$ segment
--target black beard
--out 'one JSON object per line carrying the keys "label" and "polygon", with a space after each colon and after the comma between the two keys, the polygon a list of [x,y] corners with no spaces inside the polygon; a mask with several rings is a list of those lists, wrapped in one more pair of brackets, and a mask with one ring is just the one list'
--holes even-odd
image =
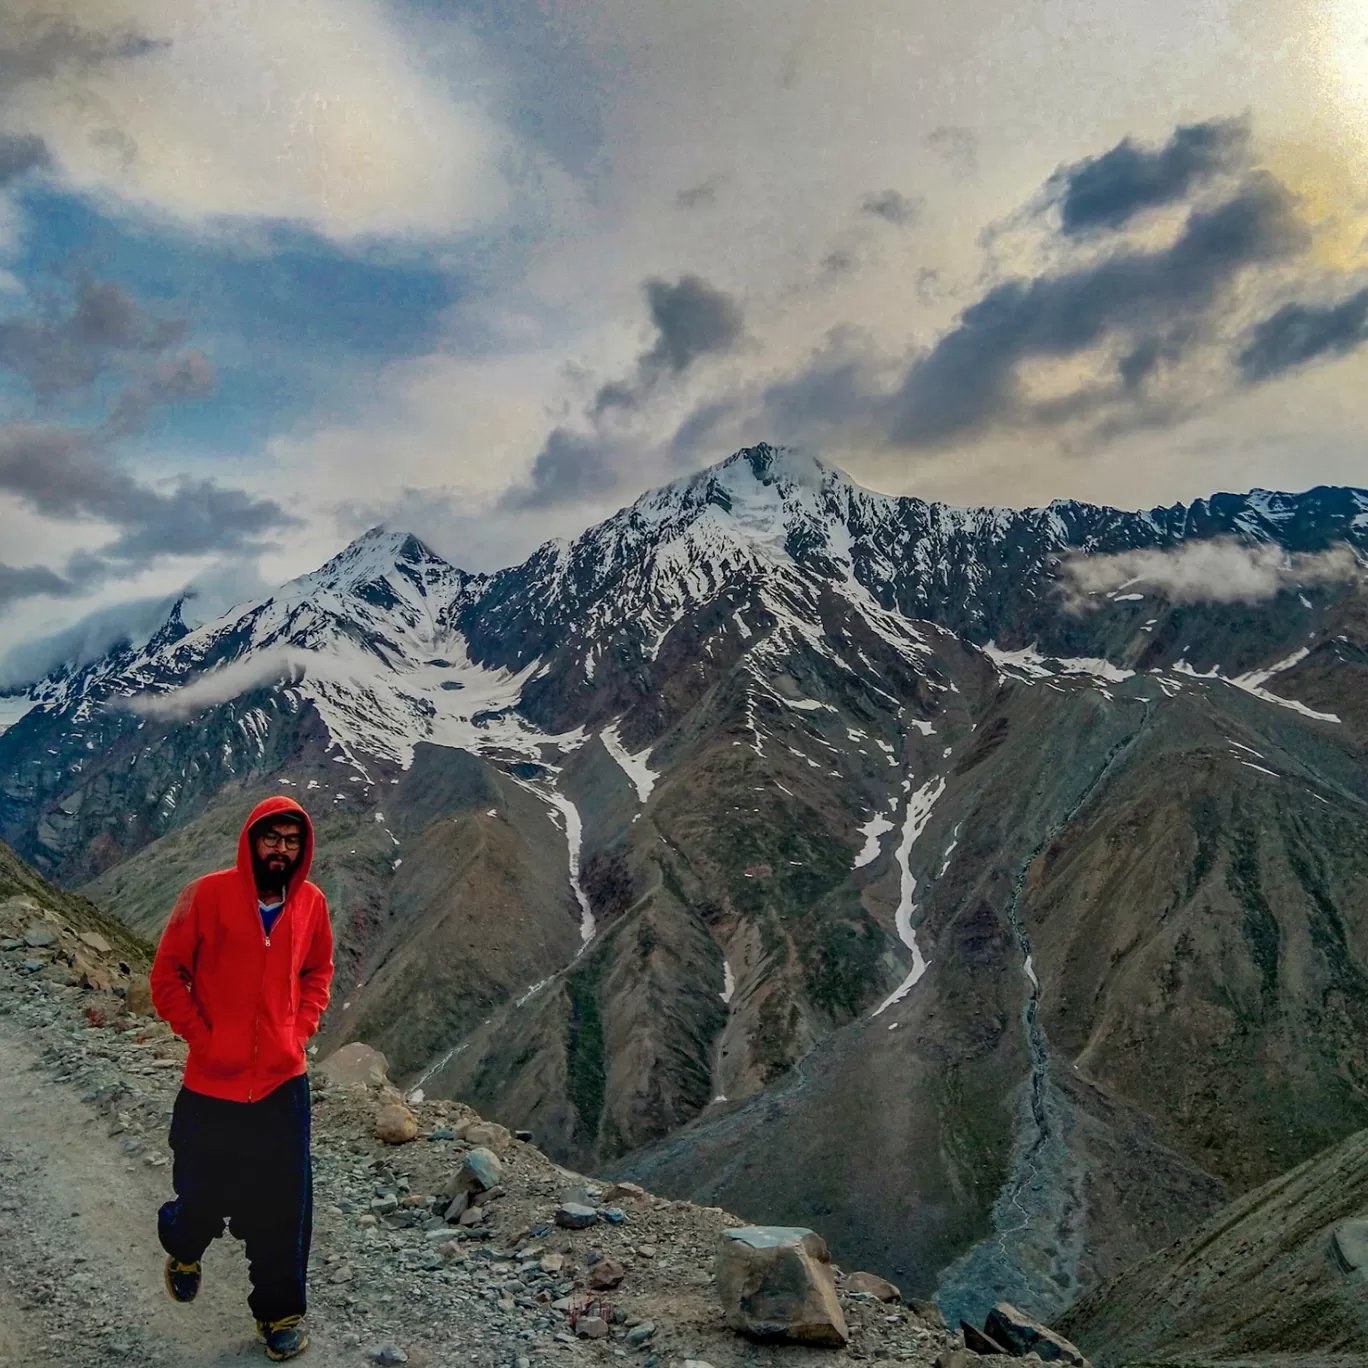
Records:
{"label": "black beard", "polygon": [[[254,878],[258,891],[284,892],[299,863],[299,856],[291,856],[284,852],[272,852],[265,860],[254,851],[252,856]],[[283,862],[283,865],[274,869],[270,867],[272,861]]]}

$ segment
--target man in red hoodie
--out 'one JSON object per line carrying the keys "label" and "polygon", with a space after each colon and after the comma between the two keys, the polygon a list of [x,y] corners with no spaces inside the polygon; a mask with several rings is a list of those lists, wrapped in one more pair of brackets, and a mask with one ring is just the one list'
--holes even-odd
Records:
{"label": "man in red hoodie", "polygon": [[305,1047],[327,1005],[333,972],[332,935],[325,896],[307,877],[315,848],[310,819],[294,800],[276,796],[256,805],[242,830],[235,867],[202,877],[184,888],[161,939],[150,976],[155,1009],[190,1046],[182,1087],[176,1098],[170,1130],[175,1198],[159,1210],[159,1236],[167,1252],[166,1287],[175,1301],[190,1302],[200,1290],[202,1254],[225,1227],[245,1242],[252,1286],[249,1302],[269,1358],[280,1361],[302,1352],[309,1342],[303,1321],[312,1214],[309,1102]]}

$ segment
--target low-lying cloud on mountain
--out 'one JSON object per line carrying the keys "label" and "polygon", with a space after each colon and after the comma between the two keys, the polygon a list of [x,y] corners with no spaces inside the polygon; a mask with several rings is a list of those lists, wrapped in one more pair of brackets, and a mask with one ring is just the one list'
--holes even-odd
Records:
{"label": "low-lying cloud on mountain", "polygon": [[1173,603],[1255,603],[1268,600],[1287,589],[1352,582],[1363,577],[1364,569],[1351,547],[1340,545],[1318,553],[1290,555],[1277,545],[1247,545],[1233,540],[1219,539],[1185,544],[1171,550],[1146,549],[1102,556],[1077,555],[1064,563],[1062,573],[1066,599],[1077,612],[1098,606],[1099,597],[1133,587],[1159,592]]}
{"label": "low-lying cloud on mountain", "polygon": [[304,677],[305,661],[300,653],[282,649],[232,663],[207,671],[167,694],[144,693],[127,700],[127,707],[140,714],[164,720],[183,720],[199,712],[238,697],[256,687],[298,681]]}

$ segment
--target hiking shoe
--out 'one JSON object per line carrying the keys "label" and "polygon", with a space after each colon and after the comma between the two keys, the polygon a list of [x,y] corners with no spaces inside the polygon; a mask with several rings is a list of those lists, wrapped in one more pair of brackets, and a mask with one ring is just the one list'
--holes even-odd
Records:
{"label": "hiking shoe", "polygon": [[202,1271],[200,1262],[184,1263],[168,1257],[165,1268],[164,1281],[169,1296],[175,1301],[181,1303],[188,1303],[194,1300],[200,1288]]}
{"label": "hiking shoe", "polygon": [[283,1361],[302,1353],[309,1343],[308,1333],[302,1324],[302,1316],[296,1315],[266,1323],[257,1321],[258,1337],[265,1342],[267,1357],[274,1361]]}

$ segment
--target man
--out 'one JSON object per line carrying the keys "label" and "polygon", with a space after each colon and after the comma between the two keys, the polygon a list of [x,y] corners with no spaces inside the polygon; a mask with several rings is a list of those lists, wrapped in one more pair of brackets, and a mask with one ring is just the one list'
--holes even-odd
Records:
{"label": "man", "polygon": [[202,1254],[225,1227],[245,1242],[252,1288],[248,1301],[270,1359],[292,1358],[307,1347],[305,1282],[311,1235],[312,1197],[308,1084],[305,1047],[327,1005],[333,972],[331,927],[324,893],[307,879],[315,845],[310,820],[294,800],[274,796],[254,808],[239,838],[236,867],[199,878],[183,891],[162,936],[150,976],[156,1012],[191,1046],[182,1085],[175,1102],[170,1131],[175,1198],[159,1210],[159,1236],[168,1256],[164,1281],[173,1300],[190,1303],[200,1290]]}

